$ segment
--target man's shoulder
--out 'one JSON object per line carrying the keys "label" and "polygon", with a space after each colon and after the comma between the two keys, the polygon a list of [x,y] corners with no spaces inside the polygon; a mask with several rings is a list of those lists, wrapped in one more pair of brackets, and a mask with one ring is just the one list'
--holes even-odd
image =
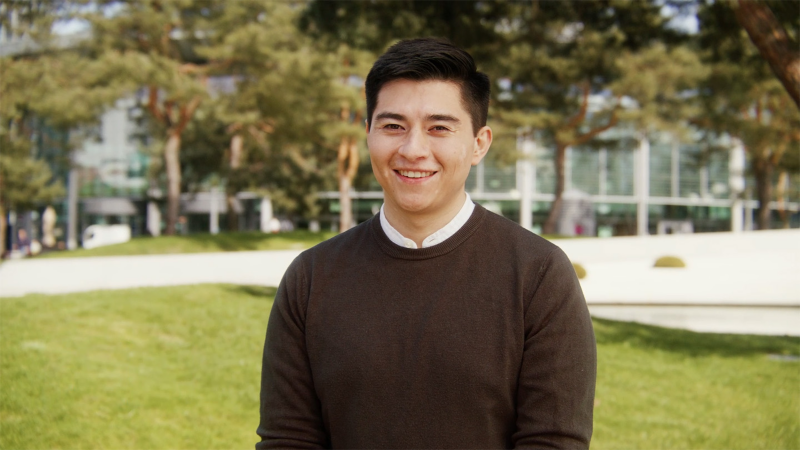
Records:
{"label": "man's shoulder", "polygon": [[525,252],[548,253],[560,249],[557,245],[546,239],[524,228],[517,223],[505,217],[487,210],[484,224],[484,239],[487,235],[491,238],[492,244],[501,248],[514,249]]}
{"label": "man's shoulder", "polygon": [[352,228],[314,246],[302,252],[298,258],[310,263],[350,257],[353,253],[362,249],[372,241],[371,234],[372,221],[377,219],[373,217]]}

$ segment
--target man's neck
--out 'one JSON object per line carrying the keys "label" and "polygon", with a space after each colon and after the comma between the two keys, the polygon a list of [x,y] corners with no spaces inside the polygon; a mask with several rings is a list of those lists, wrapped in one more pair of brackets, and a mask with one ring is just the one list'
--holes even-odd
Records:
{"label": "man's neck", "polygon": [[439,230],[449,223],[459,212],[464,205],[466,198],[466,193],[462,192],[458,202],[452,202],[443,210],[439,210],[434,213],[410,213],[399,209],[388,203],[384,204],[384,211],[387,221],[403,236],[415,242],[418,248],[422,248],[423,242],[427,237]]}

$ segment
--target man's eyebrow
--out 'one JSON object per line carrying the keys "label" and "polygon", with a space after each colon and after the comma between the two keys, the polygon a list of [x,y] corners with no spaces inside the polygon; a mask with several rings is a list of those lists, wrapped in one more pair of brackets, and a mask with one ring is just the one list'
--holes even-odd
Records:
{"label": "man's eyebrow", "polygon": [[[461,121],[457,117],[445,114],[431,114],[425,117],[427,121],[440,121],[449,122],[457,124],[460,124]],[[396,120],[401,121],[405,121],[406,117],[402,114],[390,112],[383,112],[376,114],[375,119],[377,121],[384,119]]]}
{"label": "man's eyebrow", "polygon": [[389,119],[402,121],[406,120],[405,116],[402,115],[397,113],[387,112],[381,112],[375,116],[375,120],[377,121],[383,119]]}
{"label": "man's eyebrow", "polygon": [[457,124],[458,124],[462,121],[456,117],[444,114],[432,114],[427,116],[427,120],[430,121],[440,121],[451,122]]}

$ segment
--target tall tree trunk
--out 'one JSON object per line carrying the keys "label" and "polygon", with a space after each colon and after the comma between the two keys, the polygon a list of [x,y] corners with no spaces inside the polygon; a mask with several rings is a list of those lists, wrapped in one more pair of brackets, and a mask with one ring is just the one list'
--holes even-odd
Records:
{"label": "tall tree trunk", "polygon": [[800,109],[800,54],[797,43],[792,40],[767,4],[763,2],[750,0],[739,0],[738,5],[734,10],[737,21],[745,29],[762,56],[768,63],[778,79]]}
{"label": "tall tree trunk", "polygon": [[786,189],[788,182],[788,173],[786,170],[782,170],[779,175],[776,190],[776,195],[778,206],[778,212],[783,223],[783,229],[789,229],[790,227],[789,216],[786,210]]}
{"label": "tall tree trunk", "polygon": [[345,176],[340,176],[339,179],[340,207],[340,232],[346,231],[352,227],[352,200],[349,193],[351,186],[350,180]]}
{"label": "tall tree trunk", "polygon": [[[181,136],[201,101],[201,97],[195,97],[185,104],[179,104],[172,100],[164,100],[163,107],[159,106],[158,87],[152,84],[149,88],[149,100],[147,106],[153,117],[167,127],[167,141],[164,152],[165,166],[167,177],[167,217],[165,235],[174,235],[180,207],[181,176],[180,157]],[[175,111],[177,111],[177,118],[173,117]]]}
{"label": "tall tree trunk", "polygon": [[226,192],[227,223],[228,231],[232,232],[239,231],[239,226],[238,213],[235,209],[236,203],[236,193]]}
{"label": "tall tree trunk", "polygon": [[757,197],[759,201],[758,220],[759,230],[766,230],[770,229],[770,210],[769,205],[772,195],[772,176],[774,168],[768,161],[760,160],[753,165],[756,182]]}
{"label": "tall tree trunk", "polygon": [[556,135],[565,132],[573,136],[567,139],[556,137],[555,169],[556,173],[555,197],[542,230],[544,234],[554,234],[556,229],[563,201],[563,192],[565,188],[565,160],[566,150],[569,146],[584,144],[603,132],[615,126],[618,120],[617,112],[618,102],[612,111],[607,124],[593,128],[581,134],[577,133],[581,125],[585,121],[587,113],[590,93],[590,86],[588,82],[582,84],[582,96],[580,108],[577,114],[562,126],[558,128]]}
{"label": "tall tree trunk", "polygon": [[[226,188],[227,217],[228,227],[228,231],[239,231],[239,225],[238,214],[234,207],[236,201],[235,197],[237,192],[235,190],[234,185],[229,178]],[[230,149],[230,160],[229,162],[232,176],[240,168],[243,148],[243,139],[241,135],[237,133],[231,138]]]}
{"label": "tall tree trunk", "polygon": [[557,142],[555,160],[555,169],[556,181],[554,194],[555,198],[551,205],[549,213],[543,227],[543,234],[555,234],[558,221],[563,201],[563,194],[565,187],[565,158],[567,145]]}
{"label": "tall tree trunk", "polygon": [[0,200],[0,260],[5,256],[6,248],[6,237],[7,229],[6,212],[2,204],[2,200]]}
{"label": "tall tree trunk", "polygon": [[340,232],[346,231],[354,226],[352,207],[352,200],[350,196],[350,189],[358,168],[359,158],[356,139],[351,137],[342,137],[340,141],[337,162],[337,173],[339,181],[340,207]]}
{"label": "tall tree trunk", "polygon": [[175,235],[180,207],[181,179],[181,170],[179,156],[181,141],[181,135],[179,131],[174,130],[170,130],[164,153],[165,166],[167,177],[167,206],[166,235]]}

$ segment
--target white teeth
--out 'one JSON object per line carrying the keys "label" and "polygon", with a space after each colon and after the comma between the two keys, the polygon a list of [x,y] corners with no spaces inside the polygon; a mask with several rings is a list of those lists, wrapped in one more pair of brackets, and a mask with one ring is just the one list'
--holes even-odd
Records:
{"label": "white teeth", "polygon": [[407,171],[401,170],[397,172],[406,177],[413,178],[419,178],[426,177],[430,176],[434,174],[434,172],[427,172],[411,171]]}

